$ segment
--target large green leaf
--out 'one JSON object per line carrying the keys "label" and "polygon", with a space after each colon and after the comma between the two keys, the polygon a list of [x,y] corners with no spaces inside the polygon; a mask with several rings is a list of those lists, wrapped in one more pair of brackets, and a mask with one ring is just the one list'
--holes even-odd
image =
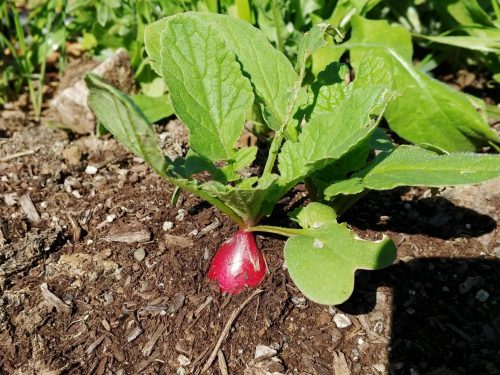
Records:
{"label": "large green leaf", "polygon": [[325,111],[327,103],[322,103],[322,109],[319,114],[315,115],[313,107],[311,121],[305,125],[296,143],[290,140],[284,144],[280,153],[278,166],[283,184],[293,184],[316,171],[339,159],[357,146],[371,134],[378,124],[380,115],[391,98],[390,83],[389,75],[385,75],[385,82],[381,77],[378,85],[373,85],[371,80],[356,79],[351,85],[346,85],[342,82],[334,82],[335,87],[331,89],[335,94],[330,95],[330,111]]}
{"label": "large green leaf", "polygon": [[290,237],[286,242],[284,251],[286,264],[290,275],[296,285],[304,295],[313,301],[321,304],[334,305],[345,302],[352,293],[354,286],[354,276],[357,269],[375,270],[389,266],[396,259],[396,248],[394,244],[389,238],[384,236],[382,240],[373,242],[360,239],[343,224],[338,224],[333,220],[321,223],[309,218],[315,224],[308,228],[304,228],[299,235]]}
{"label": "large green leaf", "polygon": [[119,141],[148,163],[154,170],[161,174],[165,174],[166,160],[158,144],[156,135],[154,129],[132,100],[121,91],[106,83],[99,77],[93,74],[89,74],[85,77],[85,81],[89,90],[89,105],[98,119],[115,137]]}
{"label": "large green leaf", "polygon": [[[192,20],[199,25],[203,24],[211,26],[219,38],[223,40],[226,47],[235,54],[245,74],[250,78],[256,95],[266,109],[265,116],[269,126],[275,130],[282,128],[286,118],[289,102],[290,90],[299,78],[288,59],[271,45],[264,34],[247,22],[232,17],[208,13],[186,13],[181,15],[173,16]],[[159,36],[165,28],[170,18],[165,18],[148,26],[145,31],[145,43],[147,52],[156,70],[163,74],[158,68],[161,63],[161,49]],[[162,63],[167,66],[173,62],[167,60]],[[171,46],[163,46],[168,49]]]}
{"label": "large green leaf", "polygon": [[170,18],[161,35],[161,72],[169,88],[171,101],[177,115],[186,124],[190,131],[190,147],[198,154],[213,160],[229,160],[235,153],[234,147],[241,134],[244,125],[245,115],[253,103],[253,95],[250,82],[243,76],[235,56],[227,47],[214,28],[193,18],[182,14]]}
{"label": "large green leaf", "polygon": [[366,189],[381,190],[386,190],[401,186],[425,186],[436,187],[453,185],[476,184],[500,176],[500,155],[484,155],[469,153],[453,153],[446,155],[440,155],[424,149],[413,146],[402,146],[392,151],[382,153],[365,169],[357,173],[350,179],[333,184],[325,190],[325,194],[328,199],[339,194],[357,194]]}
{"label": "large green leaf", "polygon": [[395,87],[399,94],[396,98],[388,107],[384,115],[392,129],[402,137],[407,140],[414,143],[430,143],[450,151],[473,151],[480,145],[484,145],[489,141],[500,142],[500,138],[489,126],[482,115],[472,105],[466,95],[461,93],[415,69],[412,63],[412,49],[411,36],[407,30],[400,26],[391,26],[385,21],[374,21],[357,16],[352,19],[352,38],[343,46],[351,49],[351,58],[355,67],[367,56],[378,56],[386,63],[386,67],[392,71]]}

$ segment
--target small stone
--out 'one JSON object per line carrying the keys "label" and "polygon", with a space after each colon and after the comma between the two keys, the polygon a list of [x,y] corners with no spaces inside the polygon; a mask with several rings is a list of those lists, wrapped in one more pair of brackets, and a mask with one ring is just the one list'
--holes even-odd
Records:
{"label": "small stone", "polygon": [[83,197],[82,196],[78,190],[74,190],[70,193],[74,196],[79,199],[79,198]]}
{"label": "small stone", "polygon": [[276,356],[277,352],[276,350],[268,346],[262,345],[257,345],[256,348],[254,358],[255,360],[260,361],[271,358],[275,356]]}
{"label": "small stone", "polygon": [[9,193],[4,195],[4,201],[6,205],[11,206],[15,205],[17,203],[18,199],[17,193]]}
{"label": "small stone", "polygon": [[101,322],[102,326],[108,331],[112,330],[111,329],[111,326],[110,325],[106,319],[103,319]]}
{"label": "small stone", "polygon": [[179,209],[177,214],[175,218],[178,221],[183,221],[186,214],[186,210],[184,209]]}
{"label": "small stone", "polygon": [[488,300],[489,296],[490,296],[488,292],[483,289],[479,289],[475,296],[476,300],[477,300],[484,303],[485,302]]}
{"label": "small stone", "polygon": [[191,364],[191,360],[189,358],[182,354],[181,353],[178,357],[178,362],[180,366],[185,367],[190,365]]}
{"label": "small stone", "polygon": [[474,287],[479,287],[484,284],[484,278],[480,276],[475,276],[477,277],[467,277],[467,278],[464,282],[459,285],[459,290],[460,294],[465,294],[471,291]]}
{"label": "small stone", "polygon": [[62,153],[63,158],[71,165],[73,166],[77,166],[80,164],[81,158],[81,152],[78,146],[74,145],[71,145],[63,150]]}
{"label": "small stone", "polygon": [[170,221],[165,221],[162,226],[164,231],[168,231],[170,230],[174,227],[174,223]]}
{"label": "small stone", "polygon": [[96,166],[88,165],[85,170],[85,173],[91,175],[95,175],[97,173],[98,169]]}
{"label": "small stone", "polygon": [[116,218],[116,215],[115,214],[111,214],[106,216],[106,221],[109,223],[113,222]]}
{"label": "small stone", "polygon": [[408,307],[410,308],[406,308],[408,309],[406,310],[409,315],[411,315],[415,314],[416,310],[414,308]]}
{"label": "small stone", "polygon": [[341,329],[346,328],[352,325],[352,322],[348,316],[340,313],[341,314],[336,314],[333,319],[337,327],[337,328]]}
{"label": "small stone", "polygon": [[134,258],[139,262],[143,261],[146,255],[145,250],[142,248],[138,248],[133,254]]}
{"label": "small stone", "polygon": [[292,297],[291,300],[292,302],[295,306],[296,307],[300,309],[306,309],[308,306],[306,298],[302,297]]}

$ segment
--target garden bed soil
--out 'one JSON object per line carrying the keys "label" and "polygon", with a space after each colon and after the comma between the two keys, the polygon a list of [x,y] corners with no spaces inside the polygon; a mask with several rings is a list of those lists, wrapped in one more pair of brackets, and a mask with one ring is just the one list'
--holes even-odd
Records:
{"label": "garden bed soil", "polygon": [[[283,261],[283,237],[257,235],[270,269],[259,294],[250,289],[236,296],[222,295],[206,276],[215,249],[238,228],[215,209],[184,191],[174,207],[171,202],[174,187],[160,178],[110,137],[78,136],[26,120],[24,112],[13,109],[2,111],[0,130],[0,364],[1,374],[200,374],[235,310],[242,309],[224,336],[219,354],[205,373],[214,374],[500,374],[500,241],[497,224],[500,213],[500,180],[482,186],[438,191],[411,188],[368,194],[342,218],[362,237],[376,239],[386,234],[395,241],[399,254],[395,264],[383,271],[357,273],[355,294],[342,306],[320,306],[305,299],[290,280]],[[186,133],[177,121],[171,121],[157,128],[164,149],[172,155],[184,153]],[[300,188],[280,202],[273,217],[286,223],[286,213],[305,197]]]}

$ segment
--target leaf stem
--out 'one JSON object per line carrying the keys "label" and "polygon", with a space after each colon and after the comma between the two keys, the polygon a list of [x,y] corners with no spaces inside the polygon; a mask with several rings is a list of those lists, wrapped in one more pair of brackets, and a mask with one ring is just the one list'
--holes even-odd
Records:
{"label": "leaf stem", "polygon": [[157,173],[163,178],[174,185],[182,189],[194,194],[198,196],[202,199],[208,202],[215,207],[225,214],[236,223],[240,227],[244,228],[247,226],[242,218],[233,210],[217,198],[211,195],[211,194],[196,187],[189,181],[176,178],[167,174],[163,171],[156,170]]}
{"label": "leaf stem", "polygon": [[263,176],[267,176],[271,174],[273,168],[283,140],[283,136],[282,132],[276,132],[271,143],[269,150],[268,158],[267,158],[263,173]]}
{"label": "leaf stem", "polygon": [[273,226],[262,225],[258,225],[246,229],[246,231],[251,232],[262,232],[278,234],[284,236],[288,237],[303,234],[304,229],[298,229],[281,227]]}

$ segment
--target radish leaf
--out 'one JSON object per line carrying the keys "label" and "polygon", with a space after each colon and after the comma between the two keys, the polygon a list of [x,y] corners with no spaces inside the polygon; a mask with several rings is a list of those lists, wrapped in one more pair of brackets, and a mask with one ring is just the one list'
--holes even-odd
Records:
{"label": "radish leaf", "polygon": [[[145,32],[145,42],[147,51],[157,72],[163,75],[163,70],[169,68],[170,60],[162,60],[159,45],[159,35],[165,31],[165,25],[172,19],[178,19],[184,21],[189,19],[200,25],[210,26],[224,42],[226,47],[236,55],[245,75],[250,78],[256,95],[263,108],[263,112],[269,126],[274,130],[278,130],[283,126],[289,102],[289,89],[293,87],[298,77],[288,59],[271,45],[264,34],[247,22],[231,17],[208,13],[186,13],[162,19],[146,27]],[[163,65],[163,69],[159,69]]]}
{"label": "radish leaf", "polygon": [[132,99],[119,90],[104,82],[101,78],[94,74],[88,74],[85,79],[86,84],[89,89],[89,104],[99,120],[117,139],[138,156],[145,160],[156,172],[164,174],[167,164],[167,160],[159,147],[154,129],[150,124],[147,119],[132,100]]}
{"label": "radish leaf", "polygon": [[169,61],[161,66],[163,76],[169,88],[171,101],[176,113],[190,130],[190,146],[198,154],[214,161],[231,159],[235,154],[234,146],[240,136],[244,125],[245,115],[253,103],[253,95],[250,83],[243,75],[235,56],[225,45],[224,40],[219,37],[213,28],[190,17],[173,17],[166,24],[161,38],[161,62]]}
{"label": "radish leaf", "polygon": [[396,258],[396,248],[394,244],[387,236],[380,241],[376,242],[361,240],[344,225],[332,221],[324,223],[321,227],[304,229],[300,235],[290,237],[286,242],[284,251],[286,264],[290,275],[295,284],[309,299],[318,303],[332,305],[343,303],[349,298],[354,288],[354,274],[357,269],[375,270],[389,266]]}
{"label": "radish leaf", "polygon": [[382,153],[364,169],[354,174],[353,178],[335,183],[325,190],[325,197],[330,198],[339,194],[355,194],[361,192],[365,189],[386,190],[401,186],[426,186],[437,187],[451,185],[476,184],[500,176],[500,162],[497,155],[484,155],[468,153],[453,153],[446,155],[442,155],[414,146],[402,146],[392,151]]}
{"label": "radish leaf", "polygon": [[[356,15],[352,20],[352,38],[341,47],[351,49],[351,58],[354,66],[358,66],[364,58],[376,56],[382,58],[388,70],[392,71],[394,82],[398,95],[388,107],[384,115],[392,129],[403,138],[413,143],[427,143],[436,145],[449,151],[473,151],[480,145],[485,145],[489,141],[500,143],[500,138],[489,126],[483,117],[470,102],[466,95],[451,88],[445,84],[430,77],[413,67],[412,60],[412,46],[410,33],[401,26],[390,26],[386,20],[377,21],[365,19]],[[417,102],[419,107],[414,108]]]}
{"label": "radish leaf", "polygon": [[[386,84],[372,85],[360,80],[356,80],[351,84],[346,86],[343,82],[335,84],[336,93],[331,95],[331,112],[322,112],[314,117],[310,121],[303,129],[297,142],[287,141],[283,146],[280,154],[278,167],[284,184],[295,183],[311,173],[326,166],[330,163],[339,159],[354,148],[370,135],[378,124],[381,114],[391,98],[390,85],[390,77],[385,74]],[[365,65],[364,69],[369,69]]]}

